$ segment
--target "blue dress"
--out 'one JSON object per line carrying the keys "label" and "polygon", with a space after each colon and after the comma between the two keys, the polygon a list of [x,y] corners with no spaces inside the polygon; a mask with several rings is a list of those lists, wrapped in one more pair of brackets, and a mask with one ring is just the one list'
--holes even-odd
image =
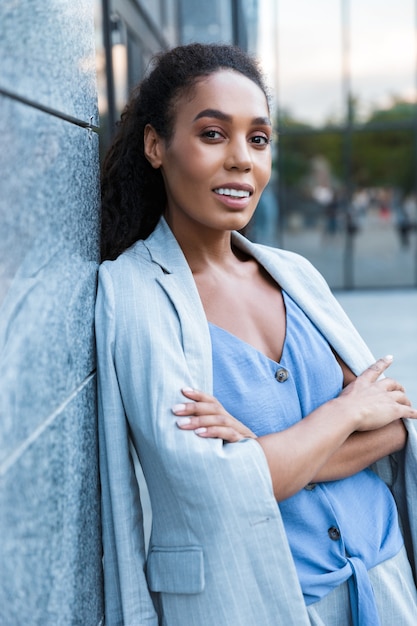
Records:
{"label": "blue dress", "polygon": [[[295,495],[279,503],[280,509],[306,604],[315,603],[343,582],[348,581],[353,622],[362,626],[377,626],[380,622],[372,588],[367,571],[398,553],[403,544],[394,500],[384,482],[368,468],[351,477],[336,481],[308,485]],[[214,394],[228,412],[244,423],[258,436],[287,429],[327,401],[339,395],[343,384],[342,371],[327,342],[318,330],[290,297],[283,291],[286,313],[286,333],[282,356],[279,363],[267,357],[252,346],[228,332],[210,323],[213,357]]]}

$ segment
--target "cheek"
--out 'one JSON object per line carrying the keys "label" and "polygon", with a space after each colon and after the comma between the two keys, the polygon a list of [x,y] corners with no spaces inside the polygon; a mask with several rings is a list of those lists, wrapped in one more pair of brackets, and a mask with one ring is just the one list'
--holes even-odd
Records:
{"label": "cheek", "polygon": [[203,151],[187,146],[181,151],[177,151],[171,160],[171,171],[175,173],[174,178],[180,178],[187,184],[193,185],[202,181],[206,181],[210,165],[210,159],[207,154]]}
{"label": "cheek", "polygon": [[264,160],[266,161],[265,162],[261,164],[258,170],[258,179],[260,186],[265,187],[269,181],[271,174],[271,159],[269,158]]}

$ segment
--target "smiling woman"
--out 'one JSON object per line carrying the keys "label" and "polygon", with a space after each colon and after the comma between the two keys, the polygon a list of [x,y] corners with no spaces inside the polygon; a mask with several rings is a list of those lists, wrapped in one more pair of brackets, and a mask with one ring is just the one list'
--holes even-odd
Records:
{"label": "smiling woman", "polygon": [[[268,115],[268,106],[265,94],[253,81],[233,70],[222,70],[200,79],[195,84],[192,98],[184,96],[177,101],[177,111],[173,136],[168,145],[150,124],[145,127],[145,154],[152,166],[161,170],[167,196],[164,216],[181,246],[187,245],[185,240],[205,239],[207,228],[223,231],[227,239],[229,231],[243,228],[249,222],[256,208],[259,198],[269,179],[271,170],[271,154],[270,147],[271,125]],[[207,102],[211,102],[212,108],[206,109]]]}
{"label": "smiling woman", "polygon": [[[415,562],[417,554],[410,538],[417,536],[417,516],[406,508],[415,501],[416,412],[398,381],[382,377],[392,358],[374,359],[316,270],[302,256],[253,244],[237,232],[250,221],[271,172],[271,127],[267,94],[255,62],[236,47],[194,44],[173,49],[157,58],[150,74],[132,95],[104,165],[102,191],[103,207],[102,254],[96,316],[106,624],[185,626],[315,625],[320,626],[415,624],[417,596],[398,518],[397,505],[402,512],[409,556]],[[130,442],[136,450],[149,489],[153,521],[148,555],[145,550],[139,492],[129,449]],[[391,491],[370,465],[377,462],[382,476],[398,476]],[[410,450],[394,459],[392,455],[406,448]]]}

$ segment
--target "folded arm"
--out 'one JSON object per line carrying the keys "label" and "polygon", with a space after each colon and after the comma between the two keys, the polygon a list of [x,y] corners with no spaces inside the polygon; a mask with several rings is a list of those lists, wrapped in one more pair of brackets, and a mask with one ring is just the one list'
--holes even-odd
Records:
{"label": "folded arm", "polygon": [[[352,433],[342,445],[329,459],[314,478],[314,482],[335,480],[355,474],[383,457],[398,451],[404,447],[407,439],[407,431],[402,420],[400,419],[375,430]],[[356,377],[347,365],[341,359],[335,352],[336,358],[343,372],[344,382],[344,387],[355,381]]]}
{"label": "folded arm", "polygon": [[[326,403],[286,430],[257,438],[267,458],[276,498],[280,500],[288,498],[310,482],[338,479],[354,474],[381,458],[404,447],[406,437],[405,430],[401,421],[402,417],[417,419],[417,411],[412,408],[402,386],[393,379],[378,379],[392,361],[386,358],[378,361],[361,375],[350,382],[338,397]],[[200,437],[218,437],[230,443],[248,437],[256,438],[252,432],[229,414],[214,397],[191,390],[183,390],[184,395],[191,401],[173,408],[179,427],[195,431]]]}

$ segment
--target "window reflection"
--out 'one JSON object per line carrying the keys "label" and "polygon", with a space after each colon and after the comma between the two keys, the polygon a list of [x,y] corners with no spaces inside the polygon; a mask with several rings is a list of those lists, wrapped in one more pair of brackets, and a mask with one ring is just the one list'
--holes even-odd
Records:
{"label": "window reflection", "polygon": [[281,232],[279,243],[309,257],[322,272],[333,287],[412,286],[417,278],[417,214],[416,189],[417,109],[415,89],[415,58],[414,3],[410,0],[342,0],[335,2],[316,0],[314,7],[306,0],[279,0],[278,23],[279,57],[279,125],[280,137],[278,153],[279,199]]}
{"label": "window reflection", "polygon": [[127,30],[124,23],[117,14],[113,14],[110,19],[111,29],[112,61],[116,112],[120,115],[126,103],[128,95],[128,73],[127,50]]}
{"label": "window reflection", "polygon": [[342,138],[340,133],[322,133],[306,134],[301,132],[282,136],[279,145],[280,204],[281,210],[281,246],[307,256],[335,287],[343,287],[344,271],[343,258],[348,218],[347,214],[346,191],[343,178]]}
{"label": "window reflection", "polygon": [[98,105],[100,115],[107,113],[108,108],[107,91],[106,68],[105,50],[104,46],[103,29],[103,23],[102,4],[100,0],[95,0],[94,5],[95,40],[96,58],[96,75],[97,83]]}
{"label": "window reflection", "polygon": [[196,41],[209,43],[217,41],[223,41],[225,42],[233,40],[233,33],[232,10],[231,3],[214,0],[210,2],[195,2],[195,0],[183,0],[180,4],[180,16],[182,36],[182,43],[188,43]]}
{"label": "window reflection", "polygon": [[356,286],[412,285],[414,279],[413,262],[413,250],[416,244],[416,233],[415,228],[417,224],[416,201],[414,186],[415,164],[413,136],[408,130],[384,130],[377,132],[362,132],[355,135],[353,143],[353,173],[355,190],[352,200],[352,207],[357,230],[355,238],[353,275]]}
{"label": "window reflection", "polygon": [[305,0],[278,0],[278,31],[280,104],[281,108],[301,121],[318,127],[326,122],[339,123],[343,120],[343,109],[341,86],[341,10],[340,3],[334,0],[316,0],[312,2]]}
{"label": "window reflection", "polygon": [[352,92],[356,102],[357,120],[364,121],[369,117],[375,108],[386,105],[393,95],[412,102],[414,96],[415,52],[414,14],[415,6],[414,0],[365,0],[350,0],[351,76]]}

